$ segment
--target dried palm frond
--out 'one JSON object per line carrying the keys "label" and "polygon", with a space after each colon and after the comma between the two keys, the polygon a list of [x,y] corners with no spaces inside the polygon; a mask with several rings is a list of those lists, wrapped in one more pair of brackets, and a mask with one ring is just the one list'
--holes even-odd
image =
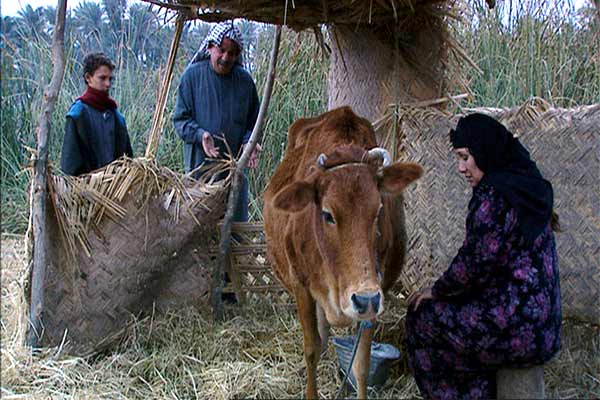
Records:
{"label": "dried palm frond", "polygon": [[[132,159],[123,157],[101,169],[88,174],[76,177],[55,174],[48,181],[49,196],[53,204],[60,230],[65,240],[67,253],[72,258],[77,248],[81,247],[87,255],[91,257],[91,248],[87,236],[92,230],[101,236],[100,226],[103,219],[108,218],[117,223],[128,213],[134,213],[144,209],[150,198],[159,195],[165,196],[164,207],[177,223],[180,219],[182,207],[195,221],[194,213],[190,211],[197,205],[202,206],[204,200],[217,190],[221,190],[231,181],[229,176],[220,181],[216,181],[217,175],[221,175],[232,165],[232,159],[212,164],[208,167],[202,166],[188,175],[181,175],[165,167],[159,167],[154,160],[143,158]],[[128,210],[121,205],[127,196],[134,197],[137,208]],[[192,175],[199,175],[199,179],[194,179]]]}

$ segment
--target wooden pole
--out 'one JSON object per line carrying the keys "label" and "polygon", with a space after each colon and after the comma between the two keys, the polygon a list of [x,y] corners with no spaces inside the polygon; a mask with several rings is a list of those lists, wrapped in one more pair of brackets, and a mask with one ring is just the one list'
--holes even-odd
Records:
{"label": "wooden pole", "polygon": [[51,118],[63,79],[65,66],[64,45],[64,35],[67,0],[59,0],[57,8],[52,44],[53,74],[49,86],[45,88],[42,112],[39,118],[36,132],[37,136],[37,152],[33,161],[34,165],[32,214],[33,234],[33,263],[31,277],[30,324],[27,336],[27,345],[37,347],[42,334],[42,329],[44,290],[44,280],[46,268],[48,263],[47,256],[47,235],[45,227],[46,219],[47,178],[48,149],[49,137],[51,129]]}
{"label": "wooden pole", "polygon": [[145,154],[145,158],[155,158],[164,123],[164,113],[173,75],[174,66],[183,28],[186,19],[180,13],[176,21],[175,32],[170,49],[167,64],[167,70],[162,82],[157,102],[153,119],[152,126]]}
{"label": "wooden pole", "polygon": [[227,208],[222,225],[221,224],[219,251],[216,265],[213,271],[212,282],[211,303],[215,320],[221,320],[223,316],[222,296],[225,265],[229,252],[230,247],[231,225],[233,218],[235,208],[239,197],[239,190],[242,177],[243,171],[247,164],[251,154],[257,144],[259,137],[269,104],[276,70],[276,66],[281,35],[281,27],[277,26],[275,31],[273,47],[271,51],[270,60],[266,83],[263,92],[263,97],[256,123],[246,146],[244,146],[244,150],[234,169],[234,174],[232,186],[229,193]]}

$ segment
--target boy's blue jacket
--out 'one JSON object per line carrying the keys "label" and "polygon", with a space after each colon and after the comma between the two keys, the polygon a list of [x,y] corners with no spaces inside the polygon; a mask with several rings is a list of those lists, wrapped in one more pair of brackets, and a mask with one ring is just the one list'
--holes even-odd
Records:
{"label": "boy's blue jacket", "polygon": [[64,173],[70,175],[79,175],[87,173],[102,167],[107,164],[124,155],[134,157],[124,117],[117,109],[102,112],[77,99],[72,105],[66,116],[65,132],[61,155],[61,168]]}

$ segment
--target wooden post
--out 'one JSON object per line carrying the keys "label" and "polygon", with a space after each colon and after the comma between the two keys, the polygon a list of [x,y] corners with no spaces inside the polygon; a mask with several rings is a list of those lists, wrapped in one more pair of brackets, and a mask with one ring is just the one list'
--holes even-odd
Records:
{"label": "wooden post", "polygon": [[254,127],[249,140],[241,156],[234,169],[234,173],[233,182],[229,194],[227,208],[222,225],[221,224],[219,251],[216,264],[213,271],[212,282],[211,303],[215,320],[221,320],[223,316],[222,294],[224,277],[225,264],[229,254],[230,244],[231,228],[234,212],[239,196],[240,183],[242,178],[243,170],[246,166],[252,152],[257,144],[259,137],[269,104],[274,80],[281,33],[281,26],[276,27],[273,47],[271,52],[270,61],[266,83],[263,92],[263,97],[256,123]]}
{"label": "wooden post", "polygon": [[185,24],[185,17],[180,13],[176,20],[175,33],[171,45],[168,58],[166,72],[162,82],[157,101],[151,129],[145,154],[145,158],[154,158],[156,155],[162,130],[164,123],[164,112],[172,80],[174,65],[179,45],[184,24]]}
{"label": "wooden post", "polygon": [[31,275],[31,293],[29,317],[30,321],[27,337],[27,345],[37,347],[42,334],[42,323],[44,308],[44,281],[46,268],[48,263],[47,254],[46,213],[48,146],[51,127],[51,118],[63,79],[65,66],[64,43],[65,20],[67,0],[59,0],[57,8],[52,44],[53,74],[49,86],[45,89],[42,112],[38,120],[37,133],[37,152],[34,159],[34,175],[32,185],[33,200],[32,205],[33,245],[33,263]]}

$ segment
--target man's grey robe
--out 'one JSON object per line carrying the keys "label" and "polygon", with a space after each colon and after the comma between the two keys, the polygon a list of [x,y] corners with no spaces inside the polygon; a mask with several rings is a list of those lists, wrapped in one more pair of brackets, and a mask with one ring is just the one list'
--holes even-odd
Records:
{"label": "man's grey robe", "polygon": [[228,75],[218,75],[212,68],[208,59],[188,66],[181,79],[178,96],[173,118],[178,135],[184,140],[184,162],[186,173],[197,167],[204,161],[206,156],[202,147],[202,136],[206,130],[215,138],[215,144],[219,149],[221,155],[225,154],[227,146],[216,137],[221,136],[225,138],[234,156],[238,157],[242,144],[247,143],[256,121],[259,109],[259,101],[255,85],[249,73],[237,64]]}
{"label": "man's grey robe", "polygon": [[[186,172],[192,171],[205,161],[206,156],[202,146],[202,135],[208,131],[215,139],[215,144],[219,149],[219,154],[223,157],[227,151],[227,145],[217,137],[224,137],[234,157],[239,157],[242,145],[247,143],[255,125],[259,110],[259,101],[255,85],[249,73],[237,63],[228,75],[219,75],[212,68],[208,59],[189,65],[181,78],[173,120],[177,132],[184,142],[184,164]],[[244,179],[234,217],[234,221],[248,221],[248,197],[247,180]]]}

